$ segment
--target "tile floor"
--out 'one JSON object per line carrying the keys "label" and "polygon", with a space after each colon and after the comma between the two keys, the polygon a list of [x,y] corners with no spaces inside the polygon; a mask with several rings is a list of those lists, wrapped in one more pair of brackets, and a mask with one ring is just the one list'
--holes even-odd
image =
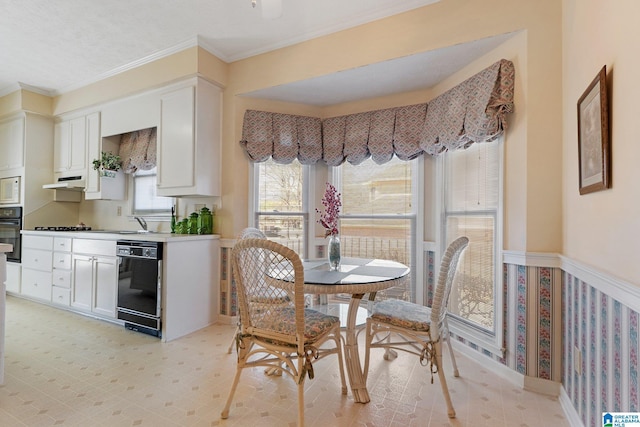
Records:
{"label": "tile floor", "polygon": [[[235,369],[235,355],[226,352],[235,327],[228,325],[215,325],[173,342],[163,343],[156,338],[126,330],[122,327],[13,297],[7,297],[5,384],[0,386],[0,426],[168,426],[295,426],[297,404],[295,386],[288,377],[266,377],[261,369],[247,370],[243,373],[228,420],[219,419]],[[369,404],[354,403],[351,395],[341,396],[335,357],[328,358],[316,364],[316,378],[306,382],[305,417],[307,426],[519,426],[568,425],[557,399],[525,391],[493,374],[475,361],[463,355],[457,356],[461,378],[448,377],[451,394],[458,417],[450,420],[447,416],[437,377],[432,385],[427,369],[419,364],[417,358],[401,354],[394,362],[387,362],[374,353],[369,380],[369,388],[372,400]],[[449,361],[445,358],[447,373],[451,372]]]}

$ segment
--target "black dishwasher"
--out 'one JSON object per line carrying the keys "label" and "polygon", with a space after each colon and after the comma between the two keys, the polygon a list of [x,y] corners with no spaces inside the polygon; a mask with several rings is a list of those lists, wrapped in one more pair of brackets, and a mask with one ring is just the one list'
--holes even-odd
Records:
{"label": "black dishwasher", "polygon": [[126,328],[159,337],[161,336],[161,294],[162,252],[163,244],[158,242],[127,240],[117,241],[118,269],[118,294],[117,305],[118,319],[123,320]]}

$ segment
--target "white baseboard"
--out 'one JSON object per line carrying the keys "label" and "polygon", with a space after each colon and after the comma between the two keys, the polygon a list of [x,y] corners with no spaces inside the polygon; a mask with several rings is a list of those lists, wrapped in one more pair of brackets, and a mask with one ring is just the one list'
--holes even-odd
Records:
{"label": "white baseboard", "polygon": [[537,393],[555,397],[559,397],[561,388],[562,388],[561,383],[545,379],[538,378],[529,376],[524,376],[524,389],[535,392]]}
{"label": "white baseboard", "polygon": [[579,415],[576,411],[571,400],[570,399],[565,390],[564,387],[561,387],[559,401],[566,417],[571,427],[585,427]]}
{"label": "white baseboard", "polygon": [[236,326],[238,322],[238,317],[236,316],[222,315],[223,314],[219,315],[217,323],[220,324],[226,325],[227,324]]}
{"label": "white baseboard", "polygon": [[524,388],[524,378],[525,376],[515,371],[508,367],[462,343],[452,340],[451,341],[455,351],[461,353],[474,360],[482,359],[482,365],[485,366],[493,372],[497,374],[504,379],[521,388]]}

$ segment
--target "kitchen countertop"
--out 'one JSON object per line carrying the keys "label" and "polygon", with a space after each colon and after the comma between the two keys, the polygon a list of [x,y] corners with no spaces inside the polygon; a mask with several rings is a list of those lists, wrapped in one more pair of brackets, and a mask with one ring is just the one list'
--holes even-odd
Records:
{"label": "kitchen countertop", "polygon": [[61,231],[31,230],[22,230],[21,234],[26,235],[43,236],[66,237],[87,239],[108,240],[133,240],[142,241],[165,242],[191,241],[202,240],[212,240],[219,239],[221,236],[214,234],[201,235],[189,234],[180,234],[161,232],[156,232],[140,233],[132,231],[116,231],[102,230],[80,231]]}

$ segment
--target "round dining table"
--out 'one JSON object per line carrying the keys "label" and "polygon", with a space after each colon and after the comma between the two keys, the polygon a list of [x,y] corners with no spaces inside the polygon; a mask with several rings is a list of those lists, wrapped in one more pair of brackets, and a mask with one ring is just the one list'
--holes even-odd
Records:
{"label": "round dining table", "polygon": [[366,385],[366,380],[361,365],[357,339],[356,323],[357,313],[362,299],[365,294],[369,294],[369,302],[374,300],[376,292],[400,285],[408,278],[410,268],[401,263],[389,260],[343,257],[338,270],[331,270],[327,259],[321,259],[303,260],[304,274],[304,288],[305,294],[351,294],[350,298],[345,329],[344,356],[350,385],[355,402],[368,403],[370,399]]}

